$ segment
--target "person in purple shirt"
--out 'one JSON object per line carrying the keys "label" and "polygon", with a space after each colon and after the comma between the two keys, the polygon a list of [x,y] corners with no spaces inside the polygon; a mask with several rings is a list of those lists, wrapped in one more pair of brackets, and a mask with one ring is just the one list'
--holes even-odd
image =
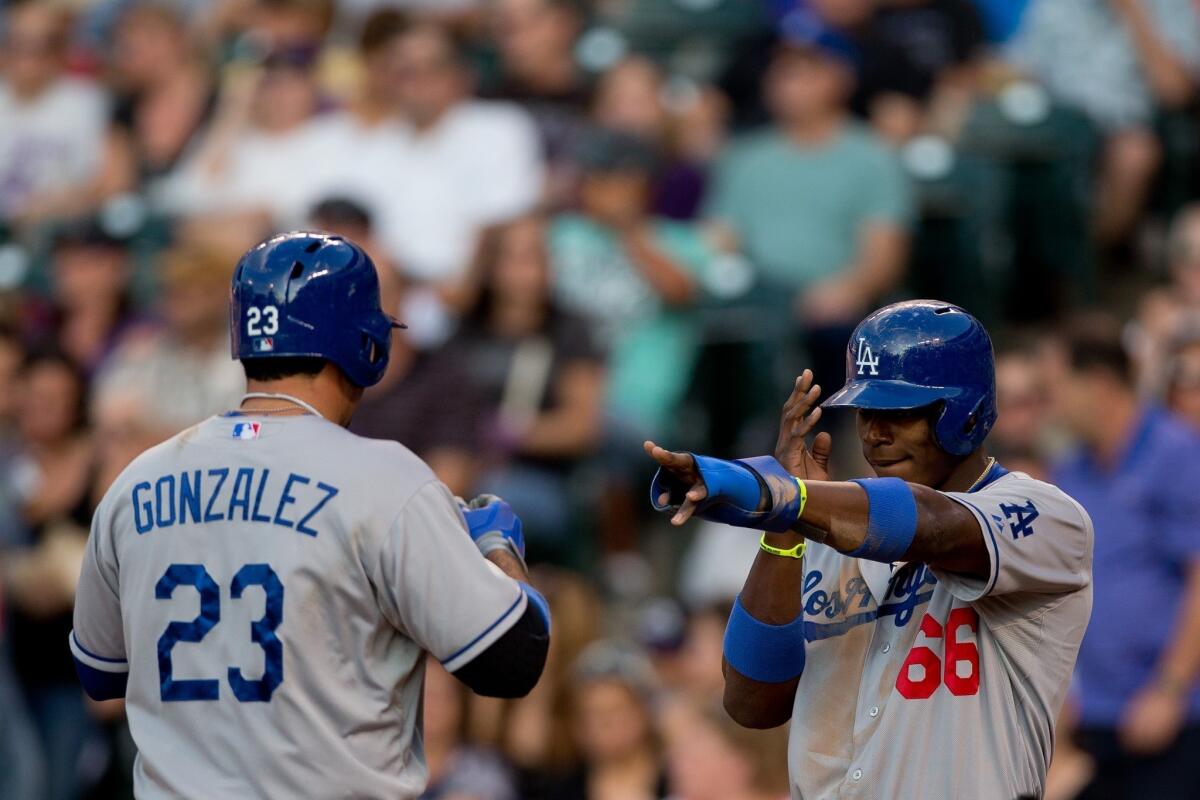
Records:
{"label": "person in purple shirt", "polygon": [[1077,741],[1095,760],[1097,774],[1082,798],[1194,798],[1200,783],[1200,495],[1200,437],[1164,410],[1141,403],[1133,388],[1130,363],[1116,326],[1093,318],[1065,332],[1054,351],[1051,385],[1057,416],[1080,441],[1080,449],[1057,465],[1052,480],[1085,507],[1095,524],[1093,620],[1082,643],[1076,667],[1075,686],[1079,709]]}

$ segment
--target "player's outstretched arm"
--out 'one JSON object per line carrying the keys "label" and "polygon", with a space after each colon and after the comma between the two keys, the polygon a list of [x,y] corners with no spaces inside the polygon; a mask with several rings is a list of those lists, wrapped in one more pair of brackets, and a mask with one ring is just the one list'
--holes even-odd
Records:
{"label": "player's outstretched arm", "polygon": [[776,533],[790,531],[797,545],[802,537],[821,542],[847,555],[884,562],[919,561],[943,570],[975,577],[986,577],[991,565],[979,523],[967,508],[934,489],[893,478],[877,478],[845,482],[829,481],[826,469],[830,445],[827,433],[817,436],[810,450],[804,440],[820,415],[819,386],[812,385],[811,373],[805,370],[784,408],[776,455],[732,462],[666,450],[647,441],[645,450],[661,466],[652,488],[652,500],[658,509],[672,512],[671,523],[681,525],[693,515]]}

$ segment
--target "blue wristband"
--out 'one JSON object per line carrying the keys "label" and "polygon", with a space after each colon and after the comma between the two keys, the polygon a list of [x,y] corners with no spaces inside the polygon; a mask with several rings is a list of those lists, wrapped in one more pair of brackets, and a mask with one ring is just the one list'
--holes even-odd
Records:
{"label": "blue wristband", "polygon": [[783,625],[769,625],[756,619],[742,606],[739,596],[735,601],[725,633],[723,650],[726,660],[733,669],[749,679],[765,683],[783,683],[798,677],[803,671],[805,660],[805,647],[803,613],[790,623]]}
{"label": "blue wristband", "polygon": [[869,504],[868,532],[861,546],[846,555],[886,563],[902,561],[915,536],[918,522],[917,504],[911,489],[906,482],[898,478],[874,478],[853,480],[867,492]]}
{"label": "blue wristband", "polygon": [[[774,457],[764,456],[731,461],[693,454],[697,470],[707,490],[707,498],[699,503],[695,513],[697,517],[736,526],[779,532],[789,530],[798,519],[802,506],[798,483]],[[683,503],[686,492],[691,486],[686,486],[667,470],[661,468],[651,482],[651,503],[657,511],[670,511]],[[667,497],[666,503],[659,500],[664,493]]]}

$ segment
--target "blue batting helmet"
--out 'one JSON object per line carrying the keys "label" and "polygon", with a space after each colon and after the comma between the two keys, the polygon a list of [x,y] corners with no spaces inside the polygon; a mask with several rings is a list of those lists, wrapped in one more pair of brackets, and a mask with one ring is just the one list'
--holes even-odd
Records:
{"label": "blue batting helmet", "polygon": [[980,322],[960,307],[938,301],[916,300],[889,305],[870,314],[856,328],[847,347],[846,384],[826,401],[824,406],[885,410],[904,410],[942,404],[934,428],[935,439],[940,448],[955,455],[966,455],[979,447],[996,421],[996,404],[994,357],[991,339]]}
{"label": "blue batting helmet", "polygon": [[388,362],[392,327],[403,327],[382,311],[378,276],[374,263],[361,247],[341,237],[319,233],[297,232],[275,236],[249,250],[238,263],[232,279],[230,321],[233,358],[244,360],[277,357],[320,357],[337,365],[356,386],[367,387],[380,381]]}

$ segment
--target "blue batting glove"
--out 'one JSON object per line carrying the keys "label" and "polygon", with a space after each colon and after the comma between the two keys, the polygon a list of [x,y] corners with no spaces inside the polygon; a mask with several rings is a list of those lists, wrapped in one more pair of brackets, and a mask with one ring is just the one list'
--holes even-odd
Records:
{"label": "blue batting glove", "polygon": [[463,505],[462,510],[467,523],[470,535],[483,555],[499,549],[506,549],[523,562],[525,555],[525,543],[521,521],[508,503],[494,495],[484,494]]}

